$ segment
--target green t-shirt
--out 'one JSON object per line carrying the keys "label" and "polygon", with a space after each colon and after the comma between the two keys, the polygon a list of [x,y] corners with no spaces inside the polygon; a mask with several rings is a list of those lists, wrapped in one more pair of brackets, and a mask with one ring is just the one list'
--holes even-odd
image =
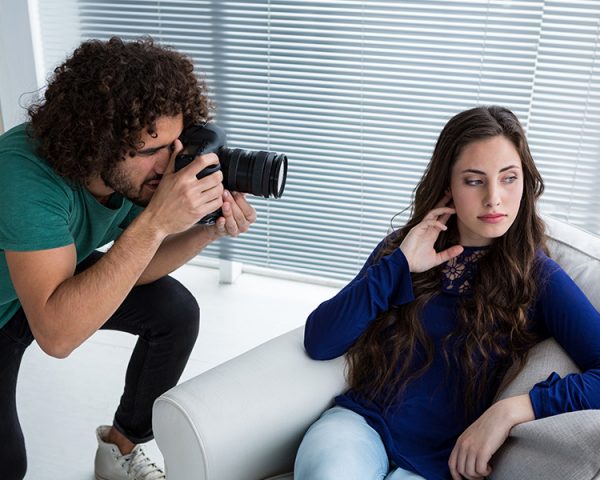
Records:
{"label": "green t-shirt", "polygon": [[7,267],[4,250],[29,251],[50,249],[74,244],[77,252],[77,263],[81,262],[97,248],[116,239],[142,209],[115,193],[111,198],[110,208],[98,202],[86,188],[72,185],[59,176],[36,152],[36,142],[26,133],[27,124],[21,124],[0,136],[0,328],[4,326],[20,307]]}

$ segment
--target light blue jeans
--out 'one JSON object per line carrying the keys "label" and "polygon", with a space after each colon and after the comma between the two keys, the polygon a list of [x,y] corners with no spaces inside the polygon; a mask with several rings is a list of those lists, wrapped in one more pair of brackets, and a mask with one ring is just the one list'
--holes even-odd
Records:
{"label": "light blue jeans", "polygon": [[390,468],[388,456],[380,436],[366,421],[361,415],[339,406],[335,406],[327,411],[309,428],[302,441],[297,454],[294,470],[294,480],[425,480],[423,477],[401,468]]}

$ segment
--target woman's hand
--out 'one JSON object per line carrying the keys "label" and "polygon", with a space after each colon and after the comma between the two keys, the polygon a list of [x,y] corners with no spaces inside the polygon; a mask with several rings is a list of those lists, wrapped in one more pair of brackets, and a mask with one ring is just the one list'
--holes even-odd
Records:
{"label": "woman's hand", "polygon": [[408,262],[410,272],[416,273],[426,271],[451,259],[459,255],[463,251],[463,247],[459,245],[455,245],[441,252],[436,252],[434,245],[441,231],[445,231],[447,228],[446,223],[452,214],[456,213],[454,208],[444,206],[450,201],[450,196],[446,195],[441,201],[436,208],[430,211],[421,222],[411,229],[406,236],[399,247],[404,254]]}
{"label": "woman's hand", "polygon": [[483,413],[473,424],[468,427],[458,439],[451,453],[448,464],[453,480],[460,480],[464,477],[470,480],[480,480],[489,475],[492,470],[489,463],[492,456],[506,440],[513,426],[534,419],[534,414],[528,394],[504,399],[494,404]]}

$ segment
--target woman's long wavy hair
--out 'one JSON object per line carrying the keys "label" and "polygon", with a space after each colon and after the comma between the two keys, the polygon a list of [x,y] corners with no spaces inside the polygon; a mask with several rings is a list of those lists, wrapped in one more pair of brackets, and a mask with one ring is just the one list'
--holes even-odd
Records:
{"label": "woman's long wavy hair", "polygon": [[[450,186],[452,168],[464,148],[472,142],[501,135],[513,143],[521,159],[524,188],[517,218],[507,232],[493,242],[486,254],[478,262],[478,272],[472,296],[463,296],[460,301],[457,328],[442,342],[449,375],[468,380],[457,386],[457,391],[463,392],[466,415],[474,415],[488,400],[489,381],[500,379],[510,365],[516,365],[513,376],[523,367],[527,352],[536,340],[528,324],[528,311],[536,296],[537,270],[537,254],[541,250],[546,252],[544,224],[536,210],[536,202],[544,188],[542,179],[533,161],[523,129],[515,115],[506,108],[492,106],[474,108],[458,114],[449,121],[440,134],[430,162],[420,182],[415,189],[412,216],[406,225],[388,238],[377,258],[384,256],[398,248],[407,233],[421,221],[439,203]],[[391,308],[375,321],[348,352],[348,377],[351,388],[359,392],[368,400],[386,408],[402,393],[408,383],[422,375],[433,364],[433,346],[422,325],[420,313],[427,302],[440,292],[443,264],[426,272],[412,274],[415,300],[409,304]],[[456,221],[453,216],[448,223],[448,230],[441,232],[435,244],[436,251],[441,251],[457,243],[459,239]],[[417,349],[425,354],[416,354]]]}
{"label": "woman's long wavy hair", "polygon": [[205,84],[196,77],[193,64],[187,57],[167,47],[156,46],[151,38],[147,37],[131,42],[125,42],[116,36],[107,41],[92,40],[82,43],[66,61],[55,69],[43,98],[29,107],[30,124],[29,132],[38,142],[38,153],[43,156],[58,174],[76,184],[84,185],[91,177],[111,169],[127,155],[135,155],[144,128],[151,134],[155,133],[155,121],[162,116],[183,115],[184,126],[209,119],[211,108]]}

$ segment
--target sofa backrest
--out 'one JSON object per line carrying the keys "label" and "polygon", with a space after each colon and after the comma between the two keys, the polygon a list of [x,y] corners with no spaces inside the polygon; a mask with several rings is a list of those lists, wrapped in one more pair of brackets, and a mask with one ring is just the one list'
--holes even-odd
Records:
{"label": "sofa backrest", "polygon": [[590,300],[597,310],[600,310],[600,237],[563,221],[549,216],[542,217],[547,224],[548,244],[552,258],[569,274]]}

